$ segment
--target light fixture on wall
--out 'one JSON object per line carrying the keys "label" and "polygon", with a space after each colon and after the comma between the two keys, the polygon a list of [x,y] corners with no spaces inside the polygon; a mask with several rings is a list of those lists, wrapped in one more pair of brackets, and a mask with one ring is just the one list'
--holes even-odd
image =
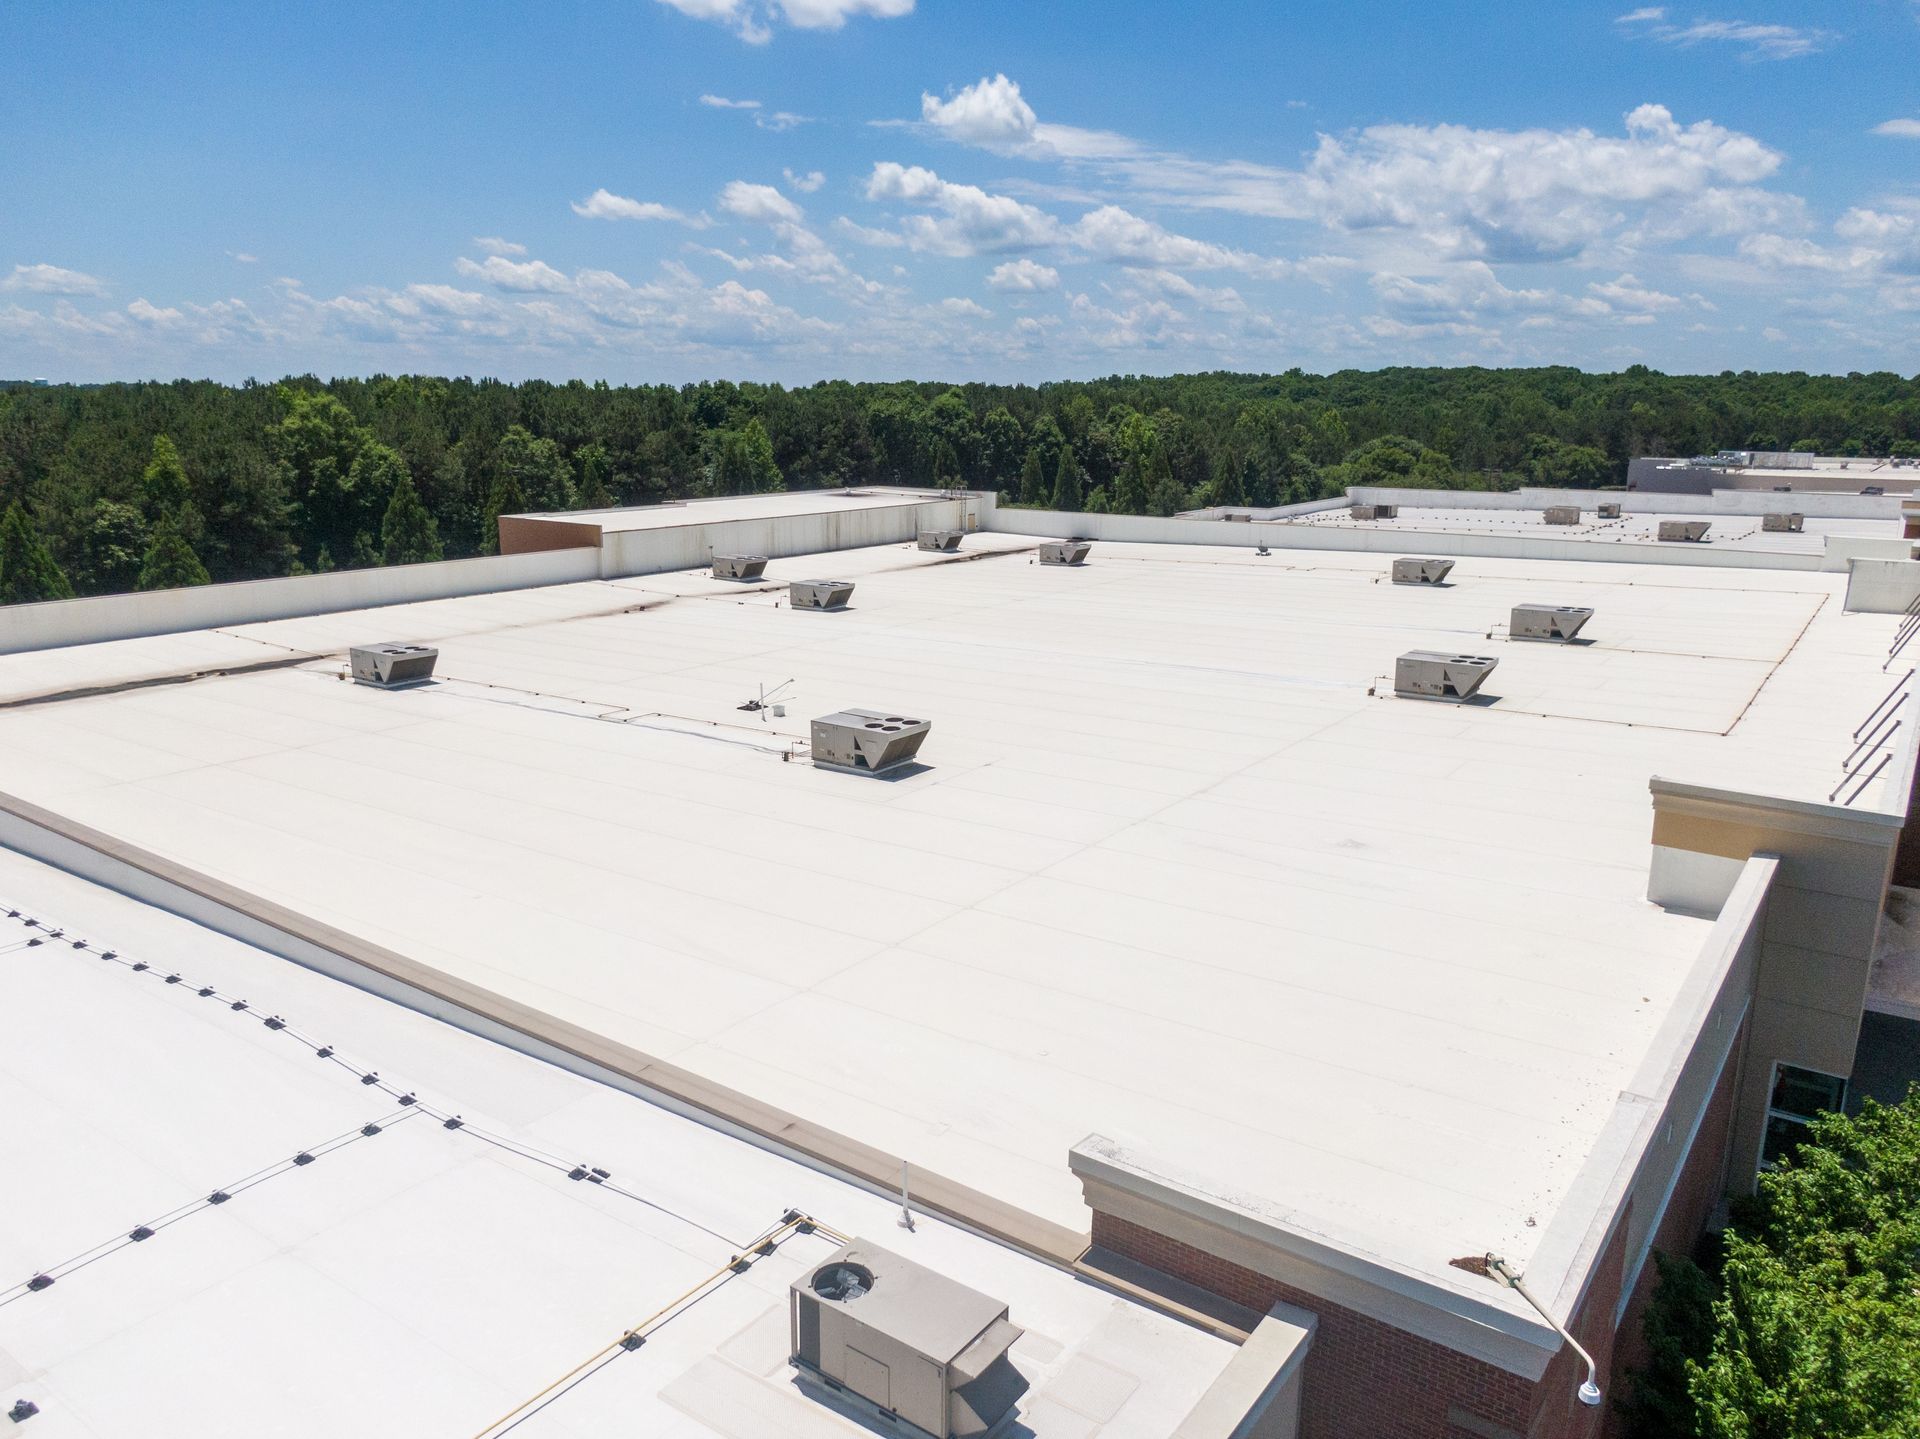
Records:
{"label": "light fixture on wall", "polygon": [[1597,1406],[1602,1402],[1603,1394],[1597,1382],[1597,1369],[1593,1358],[1563,1325],[1550,1314],[1525,1286],[1522,1276],[1514,1272],[1502,1257],[1490,1253],[1486,1257],[1486,1268],[1490,1276],[1512,1288],[1551,1325],[1587,1366],[1587,1376],[1577,1392],[1581,1403],[1590,1407]]}

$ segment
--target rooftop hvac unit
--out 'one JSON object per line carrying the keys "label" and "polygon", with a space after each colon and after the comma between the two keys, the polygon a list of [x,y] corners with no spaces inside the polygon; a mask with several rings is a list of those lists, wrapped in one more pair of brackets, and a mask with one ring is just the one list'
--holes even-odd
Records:
{"label": "rooftop hvac unit", "polygon": [[917,536],[917,547],[923,551],[950,552],[958,550],[966,532],[958,529],[947,530],[919,530]]}
{"label": "rooftop hvac unit", "polygon": [[1762,526],[1763,532],[1794,533],[1803,532],[1805,516],[1801,513],[1768,513],[1763,516]]}
{"label": "rooftop hvac unit", "polygon": [[1453,559],[1405,557],[1395,559],[1392,566],[1392,582],[1397,585],[1438,585],[1444,581],[1456,563]]}
{"label": "rooftop hvac unit", "polygon": [[1253,517],[1250,513],[1226,513],[1220,517],[1223,521],[1232,522],[1251,522]]}
{"label": "rooftop hvac unit", "polygon": [[1544,523],[1548,525],[1567,526],[1578,525],[1581,521],[1581,512],[1578,506],[1552,506],[1545,508],[1543,515]]}
{"label": "rooftop hvac unit", "polygon": [[878,776],[912,762],[931,729],[931,722],[876,711],[845,710],[811,722],[811,752],[815,766]]}
{"label": "rooftop hvac unit", "polygon": [[1039,562],[1044,565],[1075,566],[1083,564],[1091,548],[1091,542],[1076,540],[1043,543],[1039,550]]}
{"label": "rooftop hvac unit", "polygon": [[1620,519],[1622,515],[1622,506],[1620,502],[1602,502],[1597,507],[1596,513],[1599,519]]}
{"label": "rooftop hvac unit", "polygon": [[855,588],[854,582],[839,580],[805,580],[792,582],[790,586],[790,606],[796,610],[838,610],[846,607]]}
{"label": "rooftop hvac unit", "polygon": [[1664,542],[1703,542],[1712,522],[1701,520],[1661,520],[1658,525],[1657,539]]}
{"label": "rooftop hvac unit", "polygon": [[1514,607],[1510,613],[1509,638],[1570,643],[1595,613],[1592,608],[1523,604]]}
{"label": "rooftop hvac unit", "polygon": [[713,556],[712,575],[715,579],[739,581],[753,581],[763,577],[769,562],[766,556],[730,555],[717,555]]}
{"label": "rooftop hvac unit", "polygon": [[854,1395],[877,1408],[899,1428],[926,1439],[970,1439],[987,1434],[1012,1412],[1029,1385],[1010,1360],[1009,1351],[1025,1332],[1010,1321],[1008,1305],[864,1240],[857,1240],[791,1284],[790,1327],[793,1364],[839,1392]]}
{"label": "rooftop hvac unit", "polygon": [[1397,518],[1398,506],[1393,504],[1355,504],[1350,507],[1350,518],[1357,521],[1391,520]]}
{"label": "rooftop hvac unit", "polygon": [[354,682],[390,689],[396,689],[424,683],[433,676],[439,650],[428,646],[393,643],[351,647],[350,666]]}
{"label": "rooftop hvac unit", "polygon": [[1402,696],[1440,699],[1452,702],[1463,702],[1475,696],[1488,676],[1499,663],[1495,658],[1430,651],[1412,651],[1400,656],[1396,664],[1395,691]]}
{"label": "rooftop hvac unit", "polygon": [[[1863,496],[1880,496],[1885,494],[1884,487],[1880,486],[1868,486],[1861,489],[1860,494]],[[1842,468],[1846,468],[1843,464]]]}

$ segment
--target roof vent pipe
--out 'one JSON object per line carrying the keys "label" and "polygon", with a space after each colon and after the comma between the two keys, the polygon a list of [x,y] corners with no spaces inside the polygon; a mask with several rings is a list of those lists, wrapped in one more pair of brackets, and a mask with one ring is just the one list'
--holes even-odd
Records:
{"label": "roof vent pipe", "polygon": [[1489,1274],[1515,1291],[1546,1320],[1586,1365],[1587,1377],[1578,1389],[1578,1398],[1583,1405],[1594,1408],[1602,1403],[1603,1394],[1597,1383],[1597,1368],[1590,1354],[1559,1321],[1555,1319],[1524,1285],[1523,1276],[1515,1273],[1502,1257],[1490,1253],[1485,1257]]}

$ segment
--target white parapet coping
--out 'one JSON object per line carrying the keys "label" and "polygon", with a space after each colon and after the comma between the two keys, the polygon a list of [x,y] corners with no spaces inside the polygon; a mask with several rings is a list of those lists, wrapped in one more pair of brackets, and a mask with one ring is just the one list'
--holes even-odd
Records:
{"label": "white parapet coping", "polygon": [[1318,1316],[1286,1303],[1276,1303],[1176,1430],[1170,1439],[1296,1439],[1305,1365],[1318,1327]]}

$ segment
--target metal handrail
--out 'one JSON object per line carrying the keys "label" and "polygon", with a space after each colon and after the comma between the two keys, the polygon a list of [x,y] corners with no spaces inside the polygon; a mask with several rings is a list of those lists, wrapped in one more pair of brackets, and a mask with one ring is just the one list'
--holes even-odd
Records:
{"label": "metal handrail", "polygon": [[1913,678],[1916,672],[1916,668],[1910,668],[1906,675],[1901,678],[1888,693],[1874,708],[1863,723],[1852,732],[1854,738],[1858,739],[1861,733],[1871,725],[1880,712],[1899,691],[1901,687]]}
{"label": "metal handrail", "polygon": [[[1887,711],[1880,724],[1864,739],[1859,741],[1840,766],[1844,770],[1852,769],[1855,758],[1864,750],[1870,751],[1878,737],[1886,719],[1890,719],[1909,696],[1902,695],[1897,703]],[[1901,722],[1895,721],[1893,728],[1898,729]]]}

